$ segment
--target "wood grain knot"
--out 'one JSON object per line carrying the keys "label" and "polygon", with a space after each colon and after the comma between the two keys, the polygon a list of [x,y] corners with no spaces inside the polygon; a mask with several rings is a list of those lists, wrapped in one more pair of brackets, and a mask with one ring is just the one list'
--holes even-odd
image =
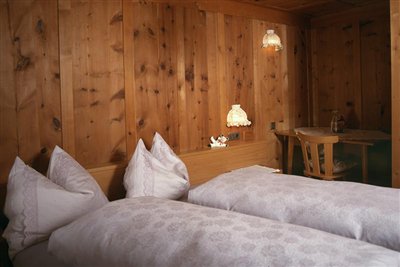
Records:
{"label": "wood grain knot", "polygon": [[115,23],[123,21],[123,16],[122,11],[118,11],[116,14],[115,13],[111,19],[109,24],[111,25]]}
{"label": "wood grain knot", "polygon": [[101,101],[95,101],[90,104],[91,107],[98,106],[100,102]]}
{"label": "wood grain knot", "polygon": [[185,72],[185,80],[189,82],[194,80],[194,76],[193,69],[187,69]]}
{"label": "wood grain knot", "polygon": [[145,121],[144,123],[144,119],[141,119],[138,121],[138,125],[140,128],[144,127]]}
{"label": "wood grain knot", "polygon": [[44,23],[42,19],[39,19],[36,24],[35,31],[39,34],[42,39],[45,39],[45,27]]}
{"label": "wood grain knot", "polygon": [[241,89],[242,87],[242,82],[239,78],[239,81],[238,79],[236,85],[238,89]]}
{"label": "wood grain knot", "polygon": [[59,131],[61,130],[61,123],[59,119],[55,117],[53,117],[52,122],[54,130]]}
{"label": "wood grain knot", "polygon": [[123,53],[123,47],[122,43],[118,43],[111,45],[111,47],[115,52],[119,53]]}
{"label": "wood grain knot", "polygon": [[121,89],[111,97],[111,101],[116,100],[124,99],[125,97],[125,92],[123,87],[122,89]]}
{"label": "wood grain knot", "polygon": [[19,59],[16,66],[16,71],[22,71],[26,69],[31,65],[31,61],[30,58],[22,55],[21,56],[20,54]]}
{"label": "wood grain knot", "polygon": [[147,29],[148,33],[152,36],[155,36],[155,34],[153,30],[149,27]]}

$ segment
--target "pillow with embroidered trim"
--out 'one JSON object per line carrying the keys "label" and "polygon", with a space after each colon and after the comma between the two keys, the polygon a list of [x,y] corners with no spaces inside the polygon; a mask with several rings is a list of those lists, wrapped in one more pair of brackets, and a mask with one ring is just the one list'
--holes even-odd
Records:
{"label": "pillow with embroidered trim", "polygon": [[165,168],[188,181],[189,181],[189,177],[187,169],[185,165],[181,159],[176,155],[170,147],[165,141],[160,134],[156,132],[153,139],[152,146],[150,151],[155,158],[162,162]]}
{"label": "pillow with embroidered trim", "polygon": [[95,181],[86,170],[82,167],[71,157],[60,148],[56,146],[51,157],[49,171],[49,179],[24,163],[19,157],[16,158],[8,179],[7,192],[4,211],[9,221],[9,223],[3,234],[9,245],[9,255],[11,259],[20,251],[25,248],[47,239],[54,230],[67,224],[84,214],[98,208],[109,202]]}
{"label": "pillow with embroidered trim", "polygon": [[186,193],[189,187],[189,182],[172,171],[167,167],[149,151],[146,148],[141,138],[138,142],[136,149],[126,169],[124,177],[124,185],[127,192],[126,197],[129,198],[141,196],[151,196],[169,199],[177,199]]}
{"label": "pillow with embroidered trim", "polygon": [[87,195],[88,202],[85,205],[88,210],[94,210],[108,203],[108,200],[104,193],[94,178],[89,173],[86,169],[82,167],[79,163],[63,150],[60,147],[56,146],[52,154],[49,165],[47,175],[50,180],[69,191]]}

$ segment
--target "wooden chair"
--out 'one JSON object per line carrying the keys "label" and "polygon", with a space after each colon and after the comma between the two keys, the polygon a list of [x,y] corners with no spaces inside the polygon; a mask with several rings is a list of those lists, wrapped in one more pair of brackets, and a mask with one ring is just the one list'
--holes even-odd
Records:
{"label": "wooden chair", "polygon": [[324,180],[331,180],[345,177],[348,170],[356,165],[355,163],[351,162],[335,161],[333,155],[333,144],[340,142],[338,136],[318,136],[306,135],[302,133],[298,132],[296,134],[299,140],[300,140],[304,163],[305,166],[304,175],[310,177],[315,177],[320,178]]}

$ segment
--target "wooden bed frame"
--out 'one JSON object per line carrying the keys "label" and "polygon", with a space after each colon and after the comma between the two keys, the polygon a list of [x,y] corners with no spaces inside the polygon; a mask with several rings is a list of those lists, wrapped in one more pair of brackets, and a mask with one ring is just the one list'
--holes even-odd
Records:
{"label": "wooden bed frame", "polygon": [[[276,168],[275,164],[270,162],[277,162],[276,158],[271,158],[272,153],[268,151],[275,146],[273,141],[264,141],[257,141],[234,144],[225,148],[210,148],[199,151],[181,154],[179,156],[187,166],[191,185],[197,185],[203,183],[220,174],[236,169],[257,164],[260,165]],[[123,184],[123,178],[127,163],[121,163],[119,164],[109,165],[101,167],[91,168],[88,169],[89,173],[94,177],[106,195],[110,200],[120,199],[125,197],[125,190]],[[0,206],[4,208],[7,184],[0,184]]]}
{"label": "wooden bed frame", "polygon": [[[187,166],[191,185],[197,185],[203,183],[220,174],[236,169],[257,164],[267,166],[268,162],[268,148],[271,142],[265,141],[258,141],[256,142],[248,142],[224,148],[205,149],[205,150],[181,154],[179,156]],[[123,185],[123,178],[126,166],[126,162],[120,164],[110,165],[102,167],[93,168],[88,170],[97,181],[102,189],[110,200],[119,199],[125,197],[125,191]],[[277,166],[268,166],[272,168]]]}

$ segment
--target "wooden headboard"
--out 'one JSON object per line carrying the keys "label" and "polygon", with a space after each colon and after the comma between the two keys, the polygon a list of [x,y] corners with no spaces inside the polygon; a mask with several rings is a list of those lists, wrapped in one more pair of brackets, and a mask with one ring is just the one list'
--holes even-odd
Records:
{"label": "wooden headboard", "polygon": [[[186,165],[188,169],[191,185],[197,185],[203,183],[216,176],[234,169],[258,164],[275,168],[274,163],[277,159],[271,159],[271,154],[268,150],[274,147],[273,141],[265,141],[247,142],[223,148],[205,149],[201,151],[186,153],[179,155]],[[110,200],[119,199],[125,197],[125,191],[123,185],[123,178],[127,163],[108,165],[103,167],[99,167],[88,169],[91,174],[97,181],[102,189]],[[1,207],[3,207],[6,193],[6,184],[0,185],[0,201]]]}
{"label": "wooden headboard", "polygon": [[[239,168],[257,164],[266,166],[270,162],[268,150],[270,142],[266,141],[259,141],[255,142],[248,142],[224,148],[205,149],[205,150],[181,154],[179,156],[184,162],[188,169],[191,185],[197,185],[203,183],[220,174]],[[125,197],[125,191],[122,183],[126,165],[126,163],[122,164],[114,165],[89,169],[89,171],[97,181],[110,200],[119,199]],[[278,166],[269,166],[273,168]]]}

